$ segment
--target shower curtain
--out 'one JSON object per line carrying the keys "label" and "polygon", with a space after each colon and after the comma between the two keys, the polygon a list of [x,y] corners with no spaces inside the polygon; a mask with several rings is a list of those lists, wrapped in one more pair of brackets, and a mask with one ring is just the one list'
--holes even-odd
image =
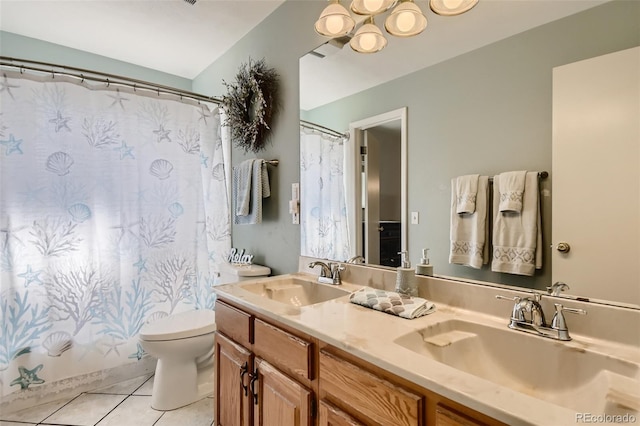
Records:
{"label": "shower curtain", "polygon": [[301,223],[301,255],[336,260],[347,260],[350,254],[350,247],[345,194],[344,165],[345,158],[344,149],[346,139],[339,137],[335,137],[319,131],[300,127],[300,193],[301,211],[300,215]]}
{"label": "shower curtain", "polygon": [[4,399],[63,382],[68,383],[76,377],[139,361],[146,356],[136,340],[143,324],[188,309],[213,309],[215,294],[211,291],[217,266],[230,251],[230,220],[225,171],[229,145],[220,127],[220,114],[217,107],[148,92],[103,84],[95,85],[58,76],[30,76],[5,71],[0,78],[0,395]]}

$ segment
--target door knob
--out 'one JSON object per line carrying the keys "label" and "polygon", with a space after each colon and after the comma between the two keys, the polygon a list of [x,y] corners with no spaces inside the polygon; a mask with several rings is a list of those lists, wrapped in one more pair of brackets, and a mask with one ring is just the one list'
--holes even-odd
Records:
{"label": "door knob", "polygon": [[570,246],[568,243],[564,242],[559,242],[556,247],[557,251],[561,252],[562,253],[567,253],[569,252],[571,247]]}

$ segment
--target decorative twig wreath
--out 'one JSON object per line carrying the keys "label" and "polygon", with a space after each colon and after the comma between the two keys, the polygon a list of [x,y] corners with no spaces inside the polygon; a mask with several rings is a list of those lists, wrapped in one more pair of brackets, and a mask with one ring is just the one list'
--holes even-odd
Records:
{"label": "decorative twig wreath", "polygon": [[235,84],[223,83],[227,88],[228,92],[222,99],[222,104],[227,116],[224,124],[230,126],[231,136],[237,147],[241,147],[246,151],[258,152],[264,148],[271,131],[270,125],[277,108],[278,75],[275,70],[266,66],[264,59],[254,62],[250,59],[248,63],[241,65],[237,74]]}

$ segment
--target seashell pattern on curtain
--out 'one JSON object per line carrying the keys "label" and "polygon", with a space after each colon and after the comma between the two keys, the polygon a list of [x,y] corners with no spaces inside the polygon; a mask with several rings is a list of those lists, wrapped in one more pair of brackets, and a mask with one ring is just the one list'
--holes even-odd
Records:
{"label": "seashell pattern on curtain", "polygon": [[146,356],[137,342],[141,325],[187,309],[212,309],[216,295],[211,291],[217,265],[225,259],[230,249],[230,220],[225,175],[228,141],[223,141],[218,107],[120,88],[92,86],[62,77],[23,75],[6,71],[0,78],[0,285],[0,394],[2,398],[83,375],[137,362]]}

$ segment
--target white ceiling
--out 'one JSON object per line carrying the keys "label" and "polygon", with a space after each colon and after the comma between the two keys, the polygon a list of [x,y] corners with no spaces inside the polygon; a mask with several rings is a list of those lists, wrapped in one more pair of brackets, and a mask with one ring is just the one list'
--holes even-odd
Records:
{"label": "white ceiling", "polygon": [[285,0],[199,0],[193,5],[180,0],[0,0],[0,29],[9,32],[58,44],[192,79],[223,54],[279,6]]}
{"label": "white ceiling", "polygon": [[[278,7],[285,0],[198,0],[194,6],[180,0],[0,0],[0,30],[43,40],[188,78],[193,79]],[[369,55],[357,54],[347,46],[333,55],[322,59],[305,57],[301,62],[301,109],[310,109],[453,57],[526,30],[597,5],[610,0],[481,0],[472,11],[457,17],[441,17],[429,12],[426,0],[415,0],[426,14],[429,24],[421,35],[407,39],[389,37],[389,45],[380,53]]]}

